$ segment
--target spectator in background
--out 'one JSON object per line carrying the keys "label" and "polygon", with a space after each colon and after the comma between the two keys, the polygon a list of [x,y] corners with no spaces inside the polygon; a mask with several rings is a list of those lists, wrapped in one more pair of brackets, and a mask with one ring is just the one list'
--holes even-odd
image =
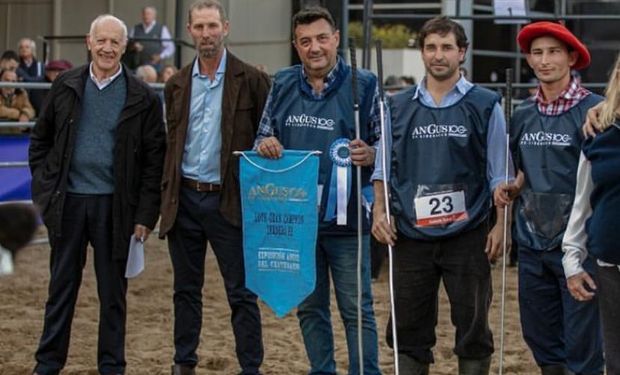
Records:
{"label": "spectator in background", "polygon": [[15,51],[11,50],[6,50],[0,58],[0,70],[4,71],[5,70],[16,71],[19,66],[19,57]]}
{"label": "spectator in background", "polygon": [[[169,39],[173,39],[168,29],[165,25],[156,22],[157,11],[155,7],[151,6],[145,6],[142,11],[142,22],[136,25],[129,31],[129,39],[139,39],[129,43],[128,49],[129,55],[133,54],[133,59],[126,60],[130,65],[134,64],[131,68],[147,64],[152,65],[157,71],[161,70],[161,61],[171,57],[175,51],[175,44]],[[142,39],[153,39],[152,41]]]}
{"label": "spectator in background", "polygon": [[162,83],[166,83],[170,77],[172,77],[178,70],[174,65],[168,64],[164,66],[165,67],[161,70],[158,81]]}
{"label": "spectator in background", "polygon": [[158,75],[157,72],[153,66],[149,65],[141,65],[136,69],[136,73],[135,74],[138,79],[146,83],[156,83],[158,79]]}
{"label": "spectator in background", "polygon": [[386,93],[389,96],[394,94],[395,93],[404,89],[406,84],[404,80],[394,75],[389,75],[385,80],[384,85]]}
{"label": "spectator in background", "polygon": [[[0,88],[0,118],[19,121],[17,122],[28,122],[35,116],[35,112],[28,98],[28,94],[23,89],[9,88]],[[5,82],[17,82],[17,75],[15,71],[11,70],[0,70],[0,81]],[[17,127],[13,127],[9,128],[3,128],[1,129],[4,134],[16,134],[21,133],[23,128]]]}
{"label": "spectator in background", "polygon": [[[72,68],[72,64],[66,60],[53,60],[46,64],[45,69],[45,75],[41,78],[39,82],[50,83],[54,81],[59,74],[63,72]],[[33,89],[29,94],[30,101],[35,110],[37,116],[41,111],[43,103],[50,89]]]}
{"label": "spectator in background", "polygon": [[19,67],[18,65],[17,73],[21,80],[27,82],[36,82],[42,80],[44,77],[45,69],[44,64],[36,60],[36,45],[33,39],[27,38],[22,38],[18,44]]}

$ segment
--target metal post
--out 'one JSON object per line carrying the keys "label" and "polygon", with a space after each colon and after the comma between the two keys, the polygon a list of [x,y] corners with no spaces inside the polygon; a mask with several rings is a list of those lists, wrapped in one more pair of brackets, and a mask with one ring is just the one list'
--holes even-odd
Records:
{"label": "metal post", "polygon": [[373,4],[373,0],[364,0],[363,23],[363,41],[362,64],[362,68],[366,69],[370,69],[370,49],[372,33]]}

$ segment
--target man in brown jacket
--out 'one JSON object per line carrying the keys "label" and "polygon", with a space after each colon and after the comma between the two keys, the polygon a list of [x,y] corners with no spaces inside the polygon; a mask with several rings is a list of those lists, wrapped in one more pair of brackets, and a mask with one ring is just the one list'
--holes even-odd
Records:
{"label": "man in brown jacket", "polygon": [[196,350],[199,343],[202,318],[202,293],[206,247],[208,241],[217,259],[223,278],[232,314],[232,324],[236,342],[236,352],[243,374],[258,374],[263,359],[260,314],[255,295],[246,288],[242,245],[240,201],[238,174],[238,160],[232,156],[232,151],[251,149],[269,88],[269,77],[240,60],[225,49],[223,42],[230,28],[222,5],[214,0],[198,1],[190,7],[187,29],[196,46],[197,58],[168,80],[165,89],[165,100],[167,111],[168,137],[162,191],[160,237],[168,236],[169,248],[174,270],[174,299],[175,321],[174,330],[175,352],[172,374],[193,374],[198,361]]}
{"label": "man in brown jacket", "polygon": [[[0,119],[14,120],[20,122],[26,122],[31,120],[35,116],[35,112],[29,100],[27,92],[25,90],[12,88],[2,88],[0,91]],[[17,75],[15,71],[9,70],[0,70],[0,81],[5,82],[17,82]],[[3,133],[22,133],[25,128],[15,127],[1,129]]]}

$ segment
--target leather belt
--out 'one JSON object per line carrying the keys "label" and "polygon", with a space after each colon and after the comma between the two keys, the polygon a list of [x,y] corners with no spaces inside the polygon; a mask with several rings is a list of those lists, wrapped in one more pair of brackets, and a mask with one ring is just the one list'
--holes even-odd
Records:
{"label": "leather belt", "polygon": [[183,186],[187,187],[195,191],[200,192],[215,192],[220,191],[220,185],[202,182],[188,178],[182,177],[181,181]]}

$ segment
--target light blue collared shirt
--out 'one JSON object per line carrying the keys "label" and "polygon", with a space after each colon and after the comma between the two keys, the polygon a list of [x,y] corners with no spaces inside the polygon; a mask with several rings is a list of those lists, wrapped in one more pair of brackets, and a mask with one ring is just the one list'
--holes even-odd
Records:
{"label": "light blue collared shirt", "polygon": [[188,128],[181,169],[183,176],[202,182],[220,184],[221,121],[222,102],[227,55],[225,49],[216,72],[215,79],[211,81],[208,76],[200,74],[199,59],[195,59],[192,71],[191,98]]}
{"label": "light blue collared shirt", "polygon": [[[496,103],[489,120],[487,136],[487,176],[491,192],[499,184],[505,180],[506,128],[505,119],[500,104]],[[454,87],[441,100],[439,104],[435,103],[433,98],[430,93],[426,88],[426,79],[423,79],[417,87],[411,101],[419,99],[421,103],[429,107],[438,108],[444,108],[455,104],[464,97],[467,93],[474,85],[461,76]],[[383,169],[381,164],[382,154],[382,148],[380,144],[375,163],[375,169],[371,179],[374,180],[383,180]],[[509,180],[514,179],[514,169],[511,157],[509,154]],[[391,149],[391,137],[387,137],[387,149]],[[390,161],[388,158],[388,172],[389,170]]]}

